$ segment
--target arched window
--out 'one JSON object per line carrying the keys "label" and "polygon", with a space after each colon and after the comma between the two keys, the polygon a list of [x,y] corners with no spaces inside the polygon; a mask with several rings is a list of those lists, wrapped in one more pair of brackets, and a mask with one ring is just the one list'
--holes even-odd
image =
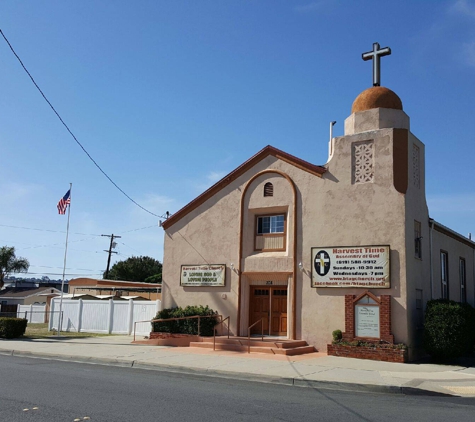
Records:
{"label": "arched window", "polygon": [[268,197],[273,196],[273,187],[272,183],[268,182],[264,185],[264,197]]}

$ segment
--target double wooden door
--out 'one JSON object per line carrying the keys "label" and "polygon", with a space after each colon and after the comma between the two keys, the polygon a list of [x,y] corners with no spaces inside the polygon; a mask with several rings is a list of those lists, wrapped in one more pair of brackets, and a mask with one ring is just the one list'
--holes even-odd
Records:
{"label": "double wooden door", "polygon": [[[262,319],[263,331],[265,335],[278,335],[280,336],[287,335],[287,286],[251,286],[250,305],[250,325]],[[257,323],[251,330],[252,334],[261,334],[261,324]]]}

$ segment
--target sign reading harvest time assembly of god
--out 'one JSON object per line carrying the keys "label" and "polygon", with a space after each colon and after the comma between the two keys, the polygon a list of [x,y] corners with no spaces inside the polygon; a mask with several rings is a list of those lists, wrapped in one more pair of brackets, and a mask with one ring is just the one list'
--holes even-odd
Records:
{"label": "sign reading harvest time assembly of god", "polygon": [[390,250],[389,246],[358,246],[354,247],[316,247],[311,249],[312,263],[312,287],[335,287],[339,288],[350,287],[373,288],[390,288]]}
{"label": "sign reading harvest time assembly of god", "polygon": [[180,286],[225,286],[225,276],[226,266],[223,264],[211,264],[209,265],[182,265],[181,267]]}

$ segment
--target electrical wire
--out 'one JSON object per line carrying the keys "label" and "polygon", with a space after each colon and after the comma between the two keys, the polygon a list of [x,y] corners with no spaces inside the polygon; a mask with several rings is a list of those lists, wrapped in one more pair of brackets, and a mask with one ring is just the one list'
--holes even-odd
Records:
{"label": "electrical wire", "polygon": [[[21,226],[16,226],[10,225],[0,224],[0,227],[4,227],[21,229],[37,231],[41,231],[48,232],[65,234],[67,232],[65,231],[61,231],[45,229],[33,228]],[[128,233],[137,231],[150,228],[154,228],[159,227],[156,225],[150,225],[152,226],[148,226],[129,230],[125,231],[121,231],[121,233]],[[74,233],[70,234],[85,236],[95,236],[100,237],[103,235],[97,234],[96,234]]]}
{"label": "electrical wire", "polygon": [[61,122],[66,129],[75,141],[94,164],[107,179],[125,196],[132,202],[137,206],[146,212],[156,217],[161,218],[165,218],[166,214],[160,216],[148,210],[134,200],[113,181],[108,175],[99,165],[93,158],[79,141],[47,98],[25,66],[20,58],[13,48],[1,29],[0,28],[0,33],[19,62],[24,70],[27,74],[37,89]]}
{"label": "electrical wire", "polygon": [[[16,226],[0,224],[0,227],[4,227],[22,229],[37,231],[41,231],[48,232],[65,234],[67,232],[65,231],[61,231],[45,229],[33,228],[21,226]],[[96,236],[100,237],[102,235],[97,234],[93,234],[75,233],[71,233],[71,234],[87,236]]]}
{"label": "electrical wire", "polygon": [[[40,245],[28,247],[21,248],[20,250],[33,249],[35,249],[45,247],[52,247],[64,244],[65,243],[57,243],[53,244],[45,245]],[[90,240],[94,239],[92,238],[84,238],[86,239],[82,239],[71,241],[68,242],[70,243],[75,243]]]}
{"label": "electrical wire", "polygon": [[[141,230],[151,228],[155,228],[159,226],[155,225],[150,225],[152,226],[148,226],[140,228],[130,230],[126,231],[122,231],[121,233],[124,234],[122,233],[127,233]],[[163,215],[162,217],[164,218]]]}
{"label": "electrical wire", "polygon": [[[88,277],[92,275],[102,275],[99,273],[88,274],[78,273],[66,273],[65,276],[88,276]],[[64,274],[60,273],[48,273],[44,272],[39,273],[33,272],[28,272],[24,274],[39,275],[56,275],[61,276]]]}
{"label": "electrical wire", "polygon": [[129,246],[122,242],[119,242],[120,244],[134,251],[135,252],[139,253],[141,256],[140,252],[133,248]]}
{"label": "electrical wire", "polygon": [[[93,269],[74,268],[66,267],[67,270],[87,271],[91,271],[95,273],[96,273],[101,270]],[[31,267],[38,268],[42,268],[59,269],[63,269],[63,267],[50,266],[34,265],[30,265],[30,269]]]}

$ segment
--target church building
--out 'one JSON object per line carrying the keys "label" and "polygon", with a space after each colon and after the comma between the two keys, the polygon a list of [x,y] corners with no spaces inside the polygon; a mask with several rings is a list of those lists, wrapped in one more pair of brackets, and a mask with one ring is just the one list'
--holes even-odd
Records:
{"label": "church building", "polygon": [[424,308],[428,300],[442,298],[475,304],[474,276],[475,243],[430,218],[425,196],[425,146],[410,130],[410,121],[399,96],[379,83],[379,59],[391,52],[375,43],[372,51],[362,56],[373,60],[373,87],[364,91],[354,100],[350,116],[345,120],[344,136],[331,138],[328,163],[316,165],[268,145],[161,224],[165,230],[162,295],[162,308],[192,305],[207,305],[224,317],[230,317],[230,332],[236,336],[247,336],[249,327],[260,334],[261,324],[265,335],[294,340],[303,340],[324,353],[332,339],[332,331],[339,329],[350,339],[358,338],[407,344],[410,359],[416,358],[420,350]]}

